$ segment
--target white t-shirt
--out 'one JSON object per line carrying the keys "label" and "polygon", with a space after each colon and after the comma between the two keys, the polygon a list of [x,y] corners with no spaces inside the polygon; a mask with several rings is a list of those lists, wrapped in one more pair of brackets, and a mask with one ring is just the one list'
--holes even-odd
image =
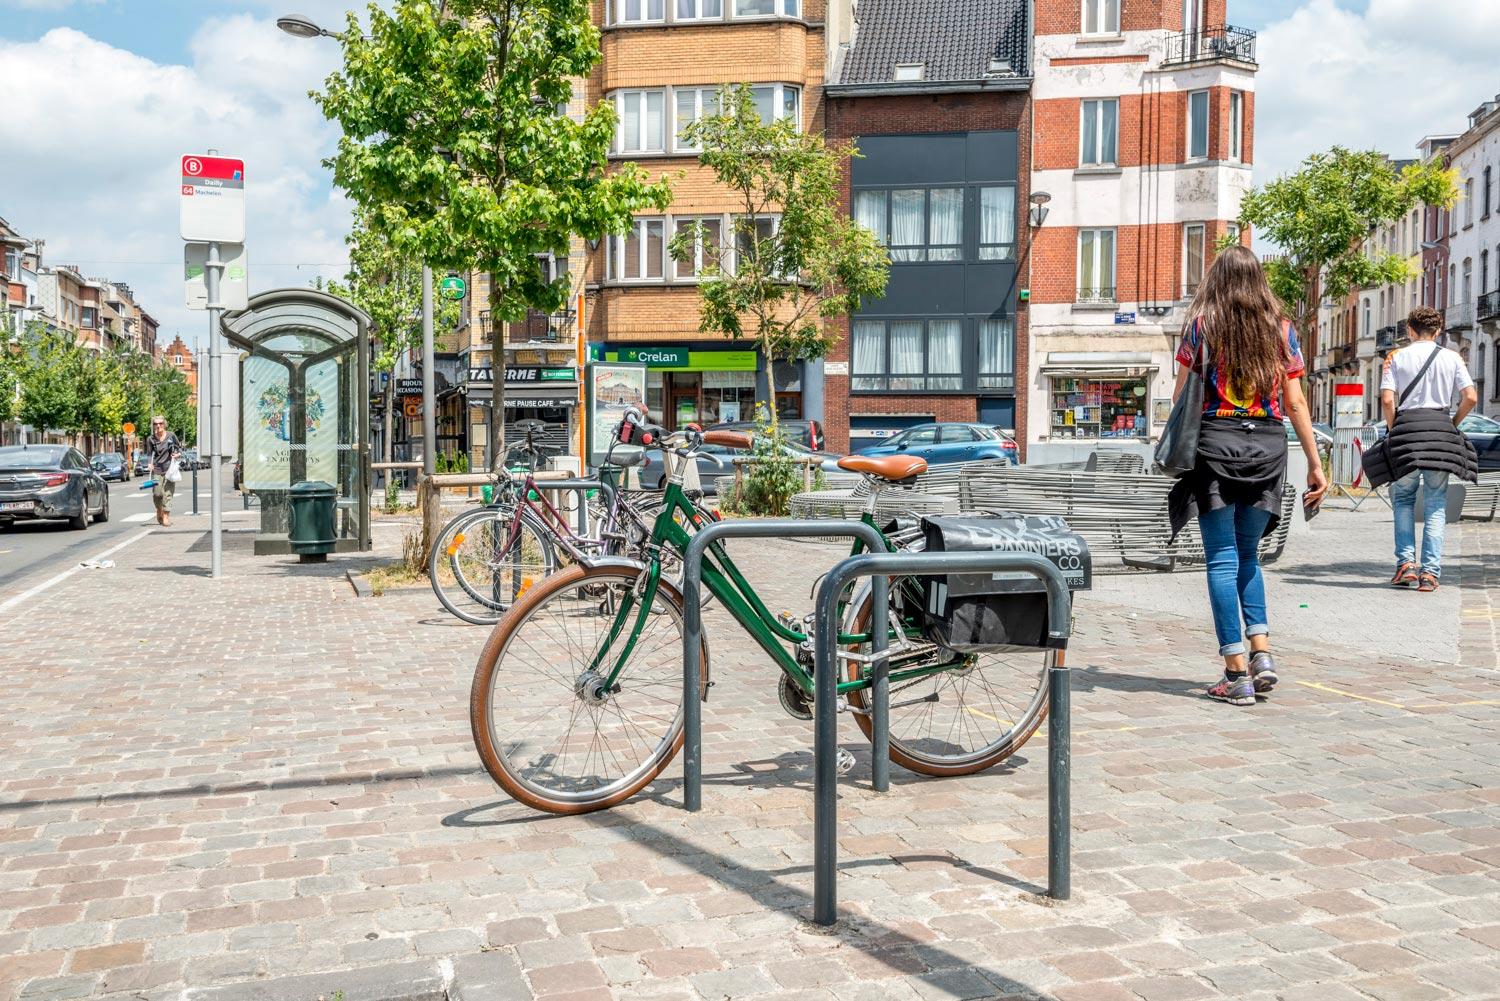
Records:
{"label": "white t-shirt", "polygon": [[1459,395],[1474,383],[1461,356],[1453,350],[1439,347],[1435,341],[1418,341],[1392,352],[1385,358],[1380,389],[1394,391],[1398,399],[1425,364],[1433,351],[1442,352],[1424,374],[1421,381],[1400,404],[1400,409],[1433,408],[1451,411]]}

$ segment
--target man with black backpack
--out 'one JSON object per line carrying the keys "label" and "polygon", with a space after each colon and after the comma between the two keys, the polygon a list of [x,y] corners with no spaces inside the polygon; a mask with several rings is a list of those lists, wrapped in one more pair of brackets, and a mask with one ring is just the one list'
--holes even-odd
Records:
{"label": "man with black backpack", "polygon": [[[1382,408],[1388,431],[1384,452],[1388,460],[1394,522],[1396,571],[1390,583],[1400,588],[1416,584],[1419,592],[1430,592],[1438,589],[1445,527],[1448,479],[1451,474],[1472,481],[1477,479],[1477,458],[1473,447],[1456,427],[1478,401],[1475,385],[1460,354],[1435,343],[1443,327],[1443,315],[1431,307],[1418,307],[1410,312],[1407,324],[1412,343],[1386,356],[1381,383]],[[1415,504],[1420,489],[1425,512],[1420,564],[1416,562]]]}

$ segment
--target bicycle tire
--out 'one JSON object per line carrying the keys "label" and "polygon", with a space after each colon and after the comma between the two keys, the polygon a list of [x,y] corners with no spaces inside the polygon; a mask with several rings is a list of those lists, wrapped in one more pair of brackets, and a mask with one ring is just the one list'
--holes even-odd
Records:
{"label": "bicycle tire", "polygon": [[[449,612],[471,624],[494,625],[513,602],[503,602],[483,593],[484,583],[471,580],[463,570],[456,552],[447,556],[443,566],[433,568],[431,576],[440,601]],[[558,560],[547,529],[530,512],[523,510],[521,514],[522,534],[519,540],[523,547],[528,533],[540,548],[538,579],[543,579],[557,569]],[[514,514],[504,509],[486,508],[460,527],[473,534],[484,521],[508,522]],[[460,593],[453,593],[440,583],[443,568],[449,570]]]}
{"label": "bicycle tire", "polygon": [[445,595],[443,586],[441,582],[442,570],[447,558],[446,551],[452,540],[467,523],[486,516],[490,510],[487,506],[464,511],[449,520],[438,533],[427,555],[427,568],[430,585],[442,606],[452,614],[464,618],[454,608],[449,597]]}
{"label": "bicycle tire", "polygon": [[[470,693],[471,734],[484,769],[509,796],[528,807],[550,813],[573,815],[609,808],[632,797],[656,779],[680,750],[684,739],[680,680],[681,642],[679,637],[675,650],[678,703],[671,721],[649,757],[617,782],[589,794],[549,790],[526,778],[523,769],[503,750],[504,738],[499,734],[493,710],[499,677],[508,662],[522,668],[541,663],[555,666],[555,658],[539,657],[529,642],[530,653],[521,650],[517,640],[551,603],[565,603],[572,592],[591,595],[611,593],[612,588],[634,587],[645,567],[638,565],[587,566],[575,564],[558,571],[520,597],[495,626],[479,656]],[[665,579],[659,583],[657,599],[666,615],[652,615],[653,623],[671,619],[680,634],[683,605],[679,591]],[[705,638],[702,648],[702,690],[706,693],[710,658]],[[548,768],[567,754],[546,754]],[[621,686],[629,692],[632,675],[621,675]],[[575,691],[572,699],[563,699],[564,705],[585,700]],[[515,660],[506,660],[514,645],[517,649]],[[506,708],[513,708],[514,699],[505,699]],[[574,727],[570,720],[568,737]],[[601,767],[606,756],[599,755]]]}
{"label": "bicycle tire", "polygon": [[[983,747],[965,754],[941,755],[919,748],[916,740],[905,739],[897,733],[901,727],[896,712],[892,712],[890,724],[889,756],[891,761],[915,773],[937,777],[969,775],[988,769],[1008,758],[1025,744],[1045,720],[1050,707],[1048,670],[1061,653],[1050,650],[987,656],[1002,656],[1015,659],[1035,658],[1039,665],[1036,675],[1036,686],[1013,720],[1002,720],[992,712],[965,707],[960,710],[1010,726],[1009,730]],[[845,632],[864,632],[870,618],[871,588],[866,584],[857,591],[845,616]],[[871,704],[866,690],[850,690],[848,697],[857,724],[868,739],[873,740],[874,728],[868,710]],[[846,670],[848,680],[859,680],[862,671],[859,662],[849,661]],[[933,675],[935,695],[941,700],[937,687],[950,672]],[[890,586],[893,592],[903,578],[890,578]],[[982,666],[965,671],[964,676],[982,671]],[[1005,711],[991,701],[989,706],[997,712]],[[867,653],[870,645],[861,644],[856,648]],[[919,551],[922,545],[918,544],[908,548]]]}

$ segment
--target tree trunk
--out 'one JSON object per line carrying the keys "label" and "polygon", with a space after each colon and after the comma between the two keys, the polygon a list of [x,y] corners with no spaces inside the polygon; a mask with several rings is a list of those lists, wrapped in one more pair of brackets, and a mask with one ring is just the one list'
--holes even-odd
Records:
{"label": "tree trunk", "polygon": [[486,467],[492,474],[502,467],[504,455],[504,407],[505,387],[504,323],[500,318],[497,304],[502,296],[497,277],[493,272],[490,276],[490,290],[491,330],[490,348],[492,375],[491,412],[488,424],[488,445],[486,453]]}
{"label": "tree trunk", "polygon": [[756,351],[757,361],[755,395],[757,402],[766,404],[766,419],[773,424],[776,422],[776,404],[773,383],[772,360],[763,347],[757,347]]}

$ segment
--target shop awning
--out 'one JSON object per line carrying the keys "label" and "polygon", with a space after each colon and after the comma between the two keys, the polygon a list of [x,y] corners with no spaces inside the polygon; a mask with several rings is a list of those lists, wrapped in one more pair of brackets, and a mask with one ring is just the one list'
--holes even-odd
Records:
{"label": "shop awning", "polygon": [[1141,373],[1154,371],[1159,368],[1150,352],[1049,352],[1040,369],[1041,374],[1049,376],[1090,375],[1109,373]]}

